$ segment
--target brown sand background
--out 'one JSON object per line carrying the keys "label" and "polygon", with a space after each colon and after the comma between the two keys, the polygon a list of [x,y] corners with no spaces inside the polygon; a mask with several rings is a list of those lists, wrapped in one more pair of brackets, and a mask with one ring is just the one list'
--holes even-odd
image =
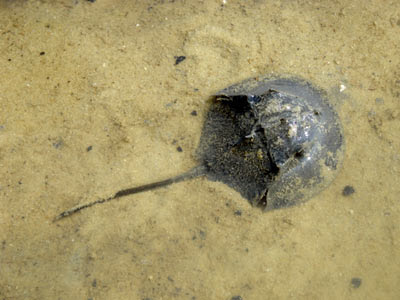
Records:
{"label": "brown sand background", "polygon": [[[112,0],[21,1],[1,0],[0,8],[0,299],[190,299],[400,299],[400,196],[400,1],[337,0],[305,1],[225,1],[116,1]],[[221,183],[198,179],[97,206],[56,223],[51,220],[60,212],[75,205],[113,194],[117,190],[179,174],[195,165],[195,153],[209,96],[220,89],[249,77],[267,73],[292,74],[306,78],[327,91],[343,122],[346,141],[346,154],[342,170],[330,187],[304,205],[266,214],[253,208],[237,193]],[[351,185],[356,192],[346,197],[341,193],[346,185]],[[186,55],[186,60],[175,66],[175,56]]]}

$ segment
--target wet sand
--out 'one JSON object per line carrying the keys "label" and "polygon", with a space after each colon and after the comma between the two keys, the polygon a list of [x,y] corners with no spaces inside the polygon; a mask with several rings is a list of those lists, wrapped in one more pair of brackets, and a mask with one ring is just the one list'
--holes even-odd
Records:
{"label": "wet sand", "polygon": [[[396,1],[230,1],[23,1],[1,0],[0,7],[0,299],[244,299],[398,299],[400,295],[399,195],[400,191],[400,3]],[[121,189],[177,175],[196,165],[196,151],[210,95],[236,82],[262,74],[290,74],[305,78],[326,91],[342,120],[346,142],[346,151],[342,169],[334,182],[324,191],[303,205],[266,213],[254,208],[236,192],[223,184],[200,178],[99,205],[54,223],[53,218],[67,208],[110,195]],[[186,57],[176,65],[177,56]]]}

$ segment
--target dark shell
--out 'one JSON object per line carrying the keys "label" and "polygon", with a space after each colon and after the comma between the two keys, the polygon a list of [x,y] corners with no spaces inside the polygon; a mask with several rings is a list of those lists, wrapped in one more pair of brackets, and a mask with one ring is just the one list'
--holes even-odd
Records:
{"label": "dark shell", "polygon": [[208,168],[207,173],[208,179],[221,181],[238,191],[254,205],[264,206],[266,210],[289,206],[305,201],[313,196],[329,185],[335,177],[343,155],[344,141],[340,122],[337,114],[322,91],[314,87],[308,82],[295,78],[276,78],[268,76],[253,78],[221,90],[215,95],[205,122],[199,149],[200,159]]}

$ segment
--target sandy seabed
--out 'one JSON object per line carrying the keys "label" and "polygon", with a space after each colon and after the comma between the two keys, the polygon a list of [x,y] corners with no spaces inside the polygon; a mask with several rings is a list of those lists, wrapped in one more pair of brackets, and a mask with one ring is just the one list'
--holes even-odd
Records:
{"label": "sandy seabed", "polygon": [[[22,1],[0,0],[0,299],[189,299],[247,300],[252,299],[400,299],[400,280],[400,2],[371,0],[269,1],[221,1],[124,1],[106,0]],[[346,142],[345,158],[339,176],[326,190],[303,205],[266,213],[254,208],[236,192],[223,184],[200,178],[99,205],[54,223],[53,218],[65,209],[112,194],[121,189],[177,175],[196,165],[195,156],[209,97],[215,92],[240,80],[262,74],[290,74],[307,79],[326,91],[342,120]],[[186,57],[177,65],[178,56]]]}

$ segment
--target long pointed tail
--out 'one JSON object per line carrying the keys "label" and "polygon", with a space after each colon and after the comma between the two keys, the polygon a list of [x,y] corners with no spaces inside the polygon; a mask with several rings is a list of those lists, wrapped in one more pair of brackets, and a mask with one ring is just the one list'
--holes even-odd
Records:
{"label": "long pointed tail", "polygon": [[73,214],[84,209],[91,207],[97,204],[108,202],[115,199],[134,194],[144,192],[158,188],[167,186],[171,184],[180,182],[186,180],[192,179],[197,177],[205,175],[207,171],[205,166],[198,166],[188,171],[175,177],[170,178],[165,180],[152,183],[122,190],[118,191],[114,196],[108,198],[104,198],[91,202],[77,206],[63,212],[57,216],[55,218],[53,221],[57,221]]}

